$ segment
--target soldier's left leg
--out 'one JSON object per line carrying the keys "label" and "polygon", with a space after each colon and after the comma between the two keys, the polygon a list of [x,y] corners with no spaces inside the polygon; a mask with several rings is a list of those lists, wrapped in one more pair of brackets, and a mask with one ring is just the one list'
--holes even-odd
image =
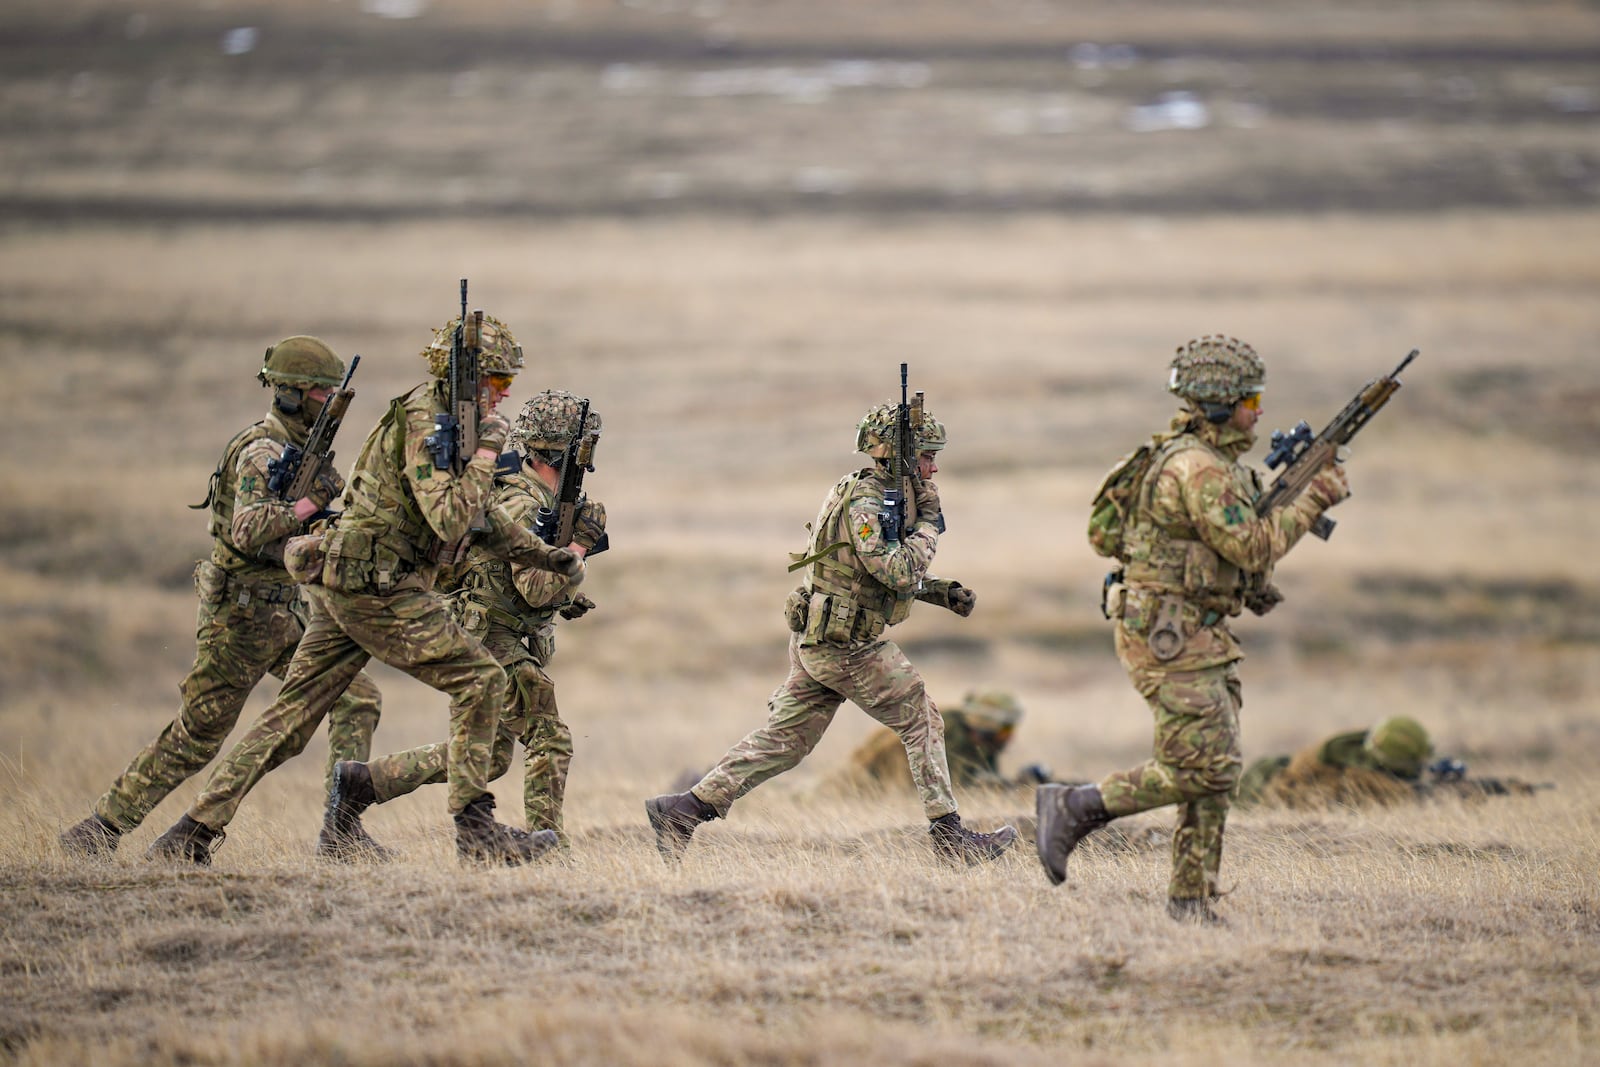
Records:
{"label": "soldier's left leg", "polygon": [[527,822],[529,830],[550,829],[566,843],[563,819],[565,787],[574,750],[571,730],[560,717],[556,703],[554,683],[545,672],[530,661],[519,665],[507,697],[522,710],[521,720],[527,724],[521,739],[524,747],[524,797]]}
{"label": "soldier's left leg", "polygon": [[1214,786],[1229,781],[1228,789],[1193,799],[1181,806],[1172,844],[1172,871],[1168,898],[1175,900],[1209,900],[1219,894],[1218,880],[1226,819],[1231,806],[1232,791],[1242,772],[1242,761],[1238,759],[1239,741],[1238,714],[1242,705],[1240,682],[1235,664],[1223,668],[1222,680],[1225,703],[1218,716],[1219,727],[1215,737],[1216,774],[1210,778]]}
{"label": "soldier's left leg", "polygon": [[957,810],[953,794],[944,743],[943,721],[918,672],[895,642],[887,640],[845,653],[801,649],[801,660],[814,677],[861,707],[870,716],[892,730],[901,741],[925,814],[931,822]]}
{"label": "soldier's left leg", "polygon": [[1238,725],[1237,672],[1232,664],[1192,671],[1131,670],[1133,681],[1151,708],[1156,723],[1152,758],[1132,768],[1109,775],[1098,786],[1106,812],[1116,818],[1164,806],[1217,796],[1228,797],[1242,772]]}
{"label": "soldier's left leg", "polygon": [[[370,757],[372,740],[381,714],[381,693],[370,677],[363,672],[352,680],[330,709],[327,716],[329,751],[325,772],[325,788],[331,789],[333,768],[337,762],[347,760],[364,762]],[[309,604],[303,594],[290,605],[291,617],[299,629],[278,661],[269,671],[276,677],[284,678],[309,616]]]}

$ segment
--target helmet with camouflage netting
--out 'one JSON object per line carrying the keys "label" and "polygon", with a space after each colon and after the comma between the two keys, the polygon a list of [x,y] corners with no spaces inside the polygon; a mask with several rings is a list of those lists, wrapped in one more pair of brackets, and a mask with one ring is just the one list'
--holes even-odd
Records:
{"label": "helmet with camouflage netting", "polygon": [[[856,451],[865,453],[875,459],[886,459],[893,455],[894,441],[898,423],[898,404],[891,401],[874,408],[863,417],[857,428]],[[942,450],[948,441],[945,426],[924,409],[921,424],[913,428],[917,452],[936,452]]]}
{"label": "helmet with camouflage netting", "polygon": [[1004,690],[970,691],[955,711],[959,713],[975,728],[995,732],[1014,727],[1020,720],[1023,714],[1022,706],[1013,694]]}
{"label": "helmet with camouflage netting", "polygon": [[1427,759],[1432,752],[1432,745],[1426,730],[1420,723],[1410,717],[1396,716],[1384,720],[1369,731],[1364,742],[1364,750],[1384,769],[1403,778],[1415,778],[1420,775]]}
{"label": "helmet with camouflage netting", "polygon": [[345,371],[344,363],[324,341],[304,334],[286,338],[266,349],[262,366],[257,376],[262,385],[285,386],[304,389],[320,386],[336,387],[342,384]]}
{"label": "helmet with camouflage netting", "polygon": [[[547,390],[530,397],[513,423],[507,447],[525,455],[534,453],[554,465],[559,465],[560,457],[578,431],[584,399],[562,390]],[[591,406],[584,422],[583,431],[589,443],[590,463],[601,432],[601,417]]]}
{"label": "helmet with camouflage netting", "polygon": [[1170,366],[1169,391],[1185,399],[1207,405],[1231,405],[1247,396],[1261,392],[1265,383],[1264,363],[1250,345],[1237,339],[1220,335],[1207,335],[1191,340],[1177,349]]}
{"label": "helmet with camouflage netting", "polygon": [[[480,371],[485,374],[515,375],[524,367],[523,350],[507,326],[495,317],[484,314],[481,335]],[[421,353],[434,377],[441,378],[446,376],[456,328],[460,320],[457,316],[436,331],[431,342]]]}

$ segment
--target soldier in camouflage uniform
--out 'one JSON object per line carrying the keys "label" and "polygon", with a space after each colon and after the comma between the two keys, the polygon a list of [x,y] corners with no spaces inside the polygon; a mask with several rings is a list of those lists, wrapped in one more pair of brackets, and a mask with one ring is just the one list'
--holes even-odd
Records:
{"label": "soldier in camouflage uniform", "polygon": [[[507,693],[493,747],[490,781],[508,771],[516,741],[524,747],[524,800],[529,831],[551,830],[566,844],[562,816],[565,785],[573,753],[572,732],[558,715],[553,682],[545,670],[553,654],[556,617],[578,618],[595,605],[560,574],[508,562],[475,544],[451,581],[450,605],[458,622],[486,646],[506,672]],[[508,447],[524,458],[520,471],[499,478],[490,505],[529,529],[533,527],[541,509],[553,509],[569,443],[578,432],[581,401],[568,392],[546,390],[528,401],[512,428]],[[440,742],[362,762],[340,763],[325,819],[322,848],[336,848],[365,809],[446,779],[448,744]],[[598,501],[584,499],[576,512],[571,552],[586,557],[605,532],[605,509]],[[583,425],[591,456],[601,430],[600,415],[591,408]]]}
{"label": "soldier in camouflage uniform", "polygon": [[[494,410],[523,364],[521,349],[505,325],[485,315],[482,334],[479,447],[459,474],[437,467],[427,442],[450,403],[444,379],[457,321],[445,324],[422,354],[435,378],[395,399],[367,439],[355,464],[342,512],[324,540],[325,561],[303,590],[312,603],[310,620],[279,697],[221,762],[192,808],[151,846],[150,856],[206,864],[245,795],[267,772],[302,750],[323,717],[372,655],[451,697],[451,735],[448,752],[449,811],[454,815],[458,852],[464,858],[521,864],[555,843],[553,833],[538,839],[495,822],[487,783],[493,740],[504,697],[505,673],[484,646],[460,627],[433,588],[440,559],[450,560],[469,536],[512,563],[555,570],[581,581],[582,561],[568,551],[547,546],[501,509],[489,506],[498,454],[510,427]],[[356,823],[336,855],[382,857],[384,853]],[[480,515],[488,531],[473,535],[468,529]]]}
{"label": "soldier in camouflage uniform", "polygon": [[1396,805],[1444,795],[1471,801],[1489,796],[1530,795],[1541,787],[1518,779],[1469,776],[1461,761],[1447,758],[1428,764],[1433,748],[1426,729],[1412,717],[1398,716],[1385,719],[1370,729],[1340,733],[1289,756],[1266,757],[1253,762],[1240,779],[1237,801],[1241,806],[1255,804],[1319,810],[1337,806]]}
{"label": "soldier in camouflage uniform", "polygon": [[845,477],[830,491],[812,528],[809,550],[796,563],[805,567],[805,584],[791,595],[785,613],[791,629],[789,678],[770,697],[768,723],[739,742],[690,791],[654,797],[645,804],[660,852],[669,863],[680,859],[699,823],[725,816],[733,803],[756,786],[794,766],[815,747],[841,703],[848,698],[896,734],[903,745],[937,852],[974,863],[1000,856],[1016,837],[1011,826],[986,835],[962,827],[947,768],[942,722],[918,672],[883,631],[907,618],[914,599],[935,603],[966,617],[975,606],[975,594],[958,583],[929,575],[941,524],[935,457],[947,442],[944,427],[928,414],[915,428],[918,476],[914,479],[916,515],[897,544],[886,541],[882,525],[885,492],[898,484],[891,465],[897,406],[889,403],[870,411],[858,427],[857,449],[875,459],[874,465]]}
{"label": "soldier in camouflage uniform", "polygon": [[[946,755],[953,786],[961,788],[1002,789],[1033,788],[1052,779],[1050,770],[1040,764],[1030,764],[1011,777],[999,771],[999,757],[1007,749],[1023,709],[1012,694],[1001,691],[969,692],[959,706],[941,712]],[[824,790],[843,793],[875,790],[907,792],[914,788],[900,739],[891,731],[877,730],[850,755],[847,765],[826,779]]]}
{"label": "soldier in camouflage uniform", "polygon": [[[1247,606],[1262,614],[1281,599],[1270,582],[1273,566],[1295,545],[1324,510],[1349,496],[1343,467],[1329,465],[1293,503],[1258,518],[1252,506],[1262,487],[1258,476],[1238,462],[1254,441],[1264,380],[1264,365],[1251,347],[1232,338],[1207,336],[1186,343],[1172,362],[1169,389],[1186,402],[1166,433],[1159,435],[1122,533],[1120,568],[1107,588],[1106,614],[1115,621],[1116,654],[1156,718],[1152,759],[1086,786],[1041,785],[1037,798],[1036,850],[1053,885],[1064,881],[1067,857],[1082,837],[1112,819],[1176,803],[1180,811],[1172,846],[1169,912],[1180,920],[1219,922],[1209,902],[1217,896],[1224,823],[1241,768],[1238,720],[1242,694],[1236,665],[1243,655],[1226,621]],[[1105,535],[1091,524],[1091,542]]]}
{"label": "soldier in camouflage uniform", "polygon": [[[284,539],[303,531],[306,521],[344,490],[343,480],[329,464],[310,496],[290,503],[268,491],[269,470],[290,443],[301,448],[329,392],[343,382],[344,364],[324,342],[310,336],[293,336],[267,349],[257,380],[274,391],[268,415],[231,439],[213,475],[205,501],[194,507],[210,509],[211,558],[196,565],[195,583],[199,598],[196,663],[180,685],[181,711],[133,760],[95,805],[94,813],[62,834],[59,842],[70,854],[96,856],[115,851],[121,835],[137,827],[162,799],[216,756],[250,693],[265,673],[281,679],[303,633],[309,609],[282,564]],[[368,676],[360,673],[330,711],[330,771],[335,759],[364,759],[380,714],[380,694]]]}

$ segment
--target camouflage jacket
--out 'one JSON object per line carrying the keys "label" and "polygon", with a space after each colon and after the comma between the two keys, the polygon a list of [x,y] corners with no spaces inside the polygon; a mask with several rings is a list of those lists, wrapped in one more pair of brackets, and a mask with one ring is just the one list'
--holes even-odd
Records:
{"label": "camouflage jacket", "polygon": [[[451,593],[451,602],[464,628],[478,636],[497,626],[531,638],[541,653],[536,657],[542,666],[553,652],[553,631],[557,612],[570,601],[571,581],[562,575],[505,560],[481,545],[473,544],[462,563],[441,577],[441,590]],[[530,530],[540,508],[555,506],[555,492],[525,468],[498,481],[491,498],[491,507]]]}
{"label": "camouflage jacket", "polygon": [[[938,533],[932,523],[920,522],[904,533],[898,545],[890,546],[883,537],[880,517],[885,492],[895,481],[883,464],[849,474],[832,488],[820,509],[807,550],[804,588],[811,597],[809,624],[802,643],[824,642],[846,644],[875,640],[885,628],[905,620],[937,548]],[[817,619],[820,612],[830,611],[838,624],[831,629]]]}
{"label": "camouflage jacket", "polygon": [[[1302,538],[1319,512],[1306,496],[1264,517],[1256,517],[1253,504],[1263,488],[1257,474],[1237,461],[1255,440],[1253,434],[1199,420],[1181,411],[1143,482],[1125,538],[1124,594],[1110,613],[1119,621],[1117,643],[1125,664],[1173,671],[1201,669],[1239,660],[1243,655],[1225,620],[1240,613],[1249,582],[1269,581],[1273,566]],[[1158,623],[1163,601],[1180,608],[1185,642],[1177,657],[1159,662],[1150,652],[1145,638]]]}
{"label": "camouflage jacket", "polygon": [[[246,582],[293,583],[282,567],[283,540],[302,531],[303,525],[295,515],[292,502],[281,500],[269,491],[270,465],[281,457],[287,444],[305,445],[309,429],[272,411],[264,418],[233,437],[213,475],[205,506],[210,508],[209,532],[213,539],[211,563]],[[336,471],[333,478],[342,485]]]}
{"label": "camouflage jacket", "polygon": [[357,459],[345,497],[345,508],[327,539],[324,584],[349,593],[383,593],[402,587],[432,589],[437,574],[439,546],[461,544],[475,515],[484,514],[490,527],[478,542],[491,554],[533,567],[542,567],[552,550],[498,505],[492,505],[495,460],[473,455],[460,474],[435,468],[426,440],[435,430],[435,416],[447,410],[445,383],[432,380],[395,399],[367,439]]}

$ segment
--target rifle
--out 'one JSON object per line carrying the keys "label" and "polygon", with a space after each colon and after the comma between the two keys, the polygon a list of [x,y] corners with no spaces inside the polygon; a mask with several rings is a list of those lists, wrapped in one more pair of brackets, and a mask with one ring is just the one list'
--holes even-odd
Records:
{"label": "rifle", "polygon": [[[1276,429],[1271,436],[1271,448],[1265,460],[1268,469],[1285,466],[1270,488],[1257,499],[1253,508],[1258,517],[1293,502],[1322,469],[1335,459],[1338,448],[1348,443],[1390,399],[1403,383],[1398,378],[1399,373],[1420,354],[1418,349],[1412,349],[1393,372],[1370,382],[1339,412],[1323,431],[1314,437],[1307,422],[1302,420],[1287,433]],[[1324,541],[1330,537],[1336,523],[1323,514],[1313,522],[1309,531]]]}
{"label": "rifle", "polygon": [[[448,470],[457,476],[463,471],[478,448],[478,431],[481,345],[483,312],[477,309],[469,319],[467,312],[468,279],[462,278],[460,282],[460,315],[453,337],[447,372],[447,411],[435,415],[435,431],[425,441],[437,470]],[[471,531],[482,532],[488,529],[486,517],[480,513],[468,524]]]}
{"label": "rifle", "polygon": [[[918,471],[919,455],[916,447],[915,428],[920,427],[924,416],[924,392],[916,392],[914,400],[908,402],[908,364],[900,363],[901,399],[898,405],[894,441],[894,472],[897,484],[885,491],[882,511],[879,517],[886,542],[892,546],[898,544],[905,530],[913,526],[916,519],[915,486],[920,477]],[[936,518],[936,529],[942,534],[946,528],[942,513]]]}
{"label": "rifle", "polygon": [[[596,440],[585,432],[590,402],[586,397],[581,403],[577,431],[569,441],[562,464],[555,509],[540,507],[535,516],[534,533],[547,544],[558,547],[565,547],[572,544],[577,514],[582,497],[582,485],[585,473],[593,471],[593,452]],[[609,548],[609,533],[605,533],[585,555],[591,557]]]}
{"label": "rifle", "polygon": [[1429,780],[1419,786],[1425,793],[1450,792],[1466,798],[1484,796],[1531,795],[1542,790],[1554,790],[1554,782],[1531,783],[1515,777],[1497,778],[1468,775],[1467,764],[1458,758],[1440,757],[1426,767]]}
{"label": "rifle", "polygon": [[[318,415],[311,426],[305,447],[288,444],[280,458],[268,462],[268,490],[282,500],[293,502],[308,496],[322,472],[332,466],[334,455],[332,444],[354,394],[350,384],[361,357],[354,355],[343,383],[326,398]],[[331,513],[324,507],[313,518],[326,517]]]}

